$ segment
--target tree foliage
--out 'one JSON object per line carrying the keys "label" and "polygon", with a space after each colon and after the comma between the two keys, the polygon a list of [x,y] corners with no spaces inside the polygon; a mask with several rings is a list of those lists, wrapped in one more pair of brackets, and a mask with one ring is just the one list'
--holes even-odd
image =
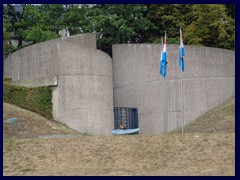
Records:
{"label": "tree foliage", "polygon": [[[14,34],[14,38],[18,39],[18,46],[22,46],[22,42],[24,38],[25,34],[25,31],[27,27],[25,23],[23,23],[24,5],[20,6],[16,6],[8,4],[3,6],[4,10],[3,8],[4,13],[4,17],[6,21],[6,32],[10,32]],[[20,7],[22,8],[19,8]]]}
{"label": "tree foliage", "polygon": [[47,30],[46,26],[39,24],[38,24],[32,28],[29,32],[26,37],[26,41],[32,41],[35,45],[35,43],[44,41],[54,39],[58,37],[59,37],[56,33]]}
{"label": "tree foliage", "polygon": [[193,5],[193,10],[191,13],[191,18],[192,20],[190,24],[186,27],[185,32],[185,39],[186,43],[190,44],[210,46],[213,47],[219,47],[223,48],[232,49],[234,48],[235,32],[234,19],[227,15],[227,13],[226,9],[224,5]]}
{"label": "tree foliage", "polygon": [[159,32],[150,32],[152,35],[151,42],[160,42],[159,34],[163,35],[165,30],[166,30],[169,38],[168,43],[174,43],[179,42],[179,27],[183,28],[184,32],[184,43],[192,45],[201,45],[213,47],[217,47],[230,49],[234,49],[235,44],[235,26],[234,22],[235,16],[235,12],[234,5],[226,6],[228,5],[208,5],[198,4],[194,5],[188,4],[181,4],[161,5],[149,5],[147,17],[159,27]]}
{"label": "tree foliage", "polygon": [[149,40],[153,42],[157,41],[161,38],[160,35],[162,36],[164,35],[164,31],[167,31],[168,39],[168,43],[170,39],[170,43],[174,43],[178,42],[179,30],[180,27],[185,28],[187,24],[188,20],[188,15],[191,10],[191,5],[184,5],[186,4],[180,5],[172,4],[168,5],[164,4],[159,4],[155,5],[149,5],[148,10],[147,18],[157,26],[157,31],[153,31],[149,33],[153,34]]}
{"label": "tree foliage", "polygon": [[43,4],[45,5],[37,6],[29,5],[25,7],[25,11],[24,15],[25,21],[29,26],[30,27],[26,36],[25,40],[28,41],[32,42],[33,44],[44,41],[52,39],[59,37],[58,32],[61,28],[60,24],[61,20],[60,21],[62,10],[61,5],[49,5]]}
{"label": "tree foliage", "polygon": [[10,33],[6,31],[6,21],[3,21],[3,51],[4,49],[3,54],[4,58],[6,58],[9,53],[10,49]]}
{"label": "tree foliage", "polygon": [[25,4],[21,5],[23,11],[19,11],[13,4],[8,4],[4,6],[4,15],[5,23],[4,38],[9,36],[18,40],[18,46],[23,47],[23,41],[33,44],[58,37],[59,29],[67,28],[71,35],[82,33],[94,32],[97,33],[97,44],[98,48],[107,52],[110,54],[112,44],[123,43],[160,43],[160,39],[164,35],[164,31],[167,31],[168,43],[179,44],[179,27],[183,28],[184,36],[184,44],[200,45],[224,48],[230,49],[234,49],[235,43],[235,6],[231,4],[227,5],[215,4],[210,4],[206,5],[200,4],[157,4],[153,5],[135,4],[104,4],[91,6],[87,5],[59,4],[45,4],[41,5]]}
{"label": "tree foliage", "polygon": [[86,23],[82,26],[84,32],[98,32],[98,48],[103,49],[112,45],[111,44],[125,43],[130,42],[134,43],[145,42],[147,38],[148,32],[150,30],[156,28],[154,24],[149,21],[145,16],[147,10],[147,6],[143,5],[118,5],[115,4],[111,5],[106,5],[96,6],[85,11]]}
{"label": "tree foliage", "polygon": [[71,35],[75,35],[83,32],[82,30],[82,26],[83,28],[87,22],[86,20],[85,13],[88,9],[88,6],[84,5],[82,5],[80,9],[78,6],[72,5],[67,5],[65,8],[65,10],[62,15],[62,25],[64,28],[68,28],[69,31]]}

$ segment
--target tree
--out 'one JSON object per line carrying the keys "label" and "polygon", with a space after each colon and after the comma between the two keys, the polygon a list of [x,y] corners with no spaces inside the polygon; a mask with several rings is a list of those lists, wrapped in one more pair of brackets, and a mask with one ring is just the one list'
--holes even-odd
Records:
{"label": "tree", "polygon": [[235,5],[233,4],[225,4],[226,9],[227,13],[227,15],[234,19],[235,19]]}
{"label": "tree", "polygon": [[217,47],[230,49],[234,49],[235,30],[234,19],[227,15],[227,13],[226,9],[224,5],[193,5],[193,9],[191,13],[191,18],[192,22],[185,29],[184,39],[187,44],[201,45],[213,47]]}
{"label": "tree", "polygon": [[24,41],[35,43],[52,39],[57,37],[60,29],[67,28],[71,35],[82,33],[97,32],[97,47],[111,55],[111,45],[114,44],[131,42],[132,43],[160,43],[165,30],[167,31],[168,43],[179,44],[179,28],[182,27],[184,34],[184,44],[202,45],[225,48],[234,49],[235,37],[235,5],[223,5],[219,4],[214,5],[190,4],[158,4],[154,5],[134,4],[103,4],[91,6],[87,5],[59,4],[48,4],[38,5],[26,4],[16,5],[8,4],[4,6],[4,17],[6,21],[6,31],[12,36],[18,40],[18,46],[22,47]]}
{"label": "tree", "polygon": [[151,21],[153,23],[158,27],[156,30],[148,32],[152,35],[151,36],[148,40],[149,42],[160,43],[161,41],[161,36],[164,36],[164,31],[167,31],[168,41],[168,43],[172,43],[175,44],[179,42],[179,29],[180,27],[185,28],[187,25],[189,20],[188,14],[191,10],[192,5],[180,4],[158,4],[154,5],[148,5],[147,19]]}
{"label": "tree", "polygon": [[61,27],[61,15],[63,12],[63,5],[40,5],[24,4],[18,5],[8,4],[4,6],[4,16],[7,22],[6,32],[13,33],[13,38],[18,39],[18,47],[15,51],[23,46],[23,41],[31,42],[32,44],[52,39],[59,37],[58,32]]}
{"label": "tree", "polygon": [[167,31],[168,43],[179,43],[179,27],[183,28],[184,34],[184,44],[201,45],[215,47],[225,48],[230,49],[234,49],[235,37],[235,27],[234,23],[235,13],[235,9],[234,5],[202,5],[197,4],[193,5],[189,4],[173,4],[169,5],[159,4],[157,5],[148,5],[148,11],[147,18],[158,27],[159,31],[148,31],[151,35],[149,40],[149,42],[160,43],[165,30]]}
{"label": "tree", "polygon": [[66,9],[63,4],[44,4],[39,6],[39,12],[41,13],[42,23],[43,24],[47,27],[49,31],[55,32],[57,35],[60,29],[61,30],[63,27],[62,23],[63,15],[63,14],[66,10]]}
{"label": "tree", "polygon": [[57,38],[58,37],[59,37],[57,30],[54,28],[52,28],[56,26],[53,24],[49,25],[49,21],[48,20],[50,19],[48,13],[46,13],[46,8],[44,12],[42,9],[43,7],[40,5],[36,6],[32,5],[29,5],[25,7],[25,11],[24,15],[25,23],[28,24],[29,29],[27,30],[25,41],[29,41],[33,44],[44,41]]}
{"label": "tree", "polygon": [[10,40],[10,35],[6,30],[6,25],[7,27],[6,23],[7,23],[4,19],[3,24],[3,53],[4,59],[6,58],[9,53],[10,43],[9,44]]}
{"label": "tree", "polygon": [[149,30],[156,28],[155,25],[145,18],[145,14],[147,10],[147,6],[143,5],[130,5],[132,4],[124,5],[118,5],[115,4],[111,5],[101,5],[86,9],[85,14],[85,20],[82,24],[82,28],[83,32],[97,32],[98,36],[98,48],[105,51],[109,51],[112,44],[123,43],[129,42],[136,43],[144,42],[146,40],[146,36]]}
{"label": "tree", "polygon": [[13,32],[14,38],[17,39],[18,39],[18,46],[22,46],[22,42],[24,38],[25,34],[25,29],[27,28],[23,22],[24,6],[26,6],[22,4],[16,5],[8,4],[3,6],[4,16],[5,20],[8,22],[6,26],[6,31],[9,32]]}
{"label": "tree", "polygon": [[46,26],[39,24],[38,24],[32,28],[27,34],[26,39],[26,41],[32,41],[34,45],[36,43],[45,41],[57,38],[60,36],[54,32],[48,31],[46,27]]}
{"label": "tree", "polygon": [[66,6],[65,9],[67,9],[63,12],[62,17],[62,22],[61,22],[63,27],[67,28],[70,33],[70,35],[75,35],[83,32],[82,29],[82,25],[83,27],[86,23],[85,13],[88,8],[88,6],[86,5],[81,5],[81,7],[79,7],[75,5],[64,5]]}

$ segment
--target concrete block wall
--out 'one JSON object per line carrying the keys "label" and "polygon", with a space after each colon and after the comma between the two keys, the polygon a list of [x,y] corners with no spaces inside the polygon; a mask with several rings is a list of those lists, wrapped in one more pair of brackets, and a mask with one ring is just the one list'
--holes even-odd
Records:
{"label": "concrete block wall", "polygon": [[[121,44],[117,45],[113,45],[113,70],[114,106],[121,107],[131,107],[138,108],[139,118],[139,127],[142,134],[155,134],[164,132],[163,109],[163,95],[164,81],[159,72],[160,45],[146,44]],[[184,124],[188,123],[231,97],[235,96],[235,55],[234,51],[215,48],[192,46],[185,46],[186,57],[185,58],[185,71],[183,75],[184,99]],[[167,45],[167,57],[168,63],[167,78],[167,83],[169,94],[169,132],[181,126],[180,85],[181,70],[178,64],[178,45]]]}
{"label": "concrete block wall", "polygon": [[53,96],[52,100],[53,106],[53,118],[56,120],[64,123],[70,127],[84,133],[99,135],[109,135],[114,128],[113,113],[113,97],[112,60],[110,56],[96,49],[96,34],[81,34],[83,35],[72,36],[49,41],[33,45],[20,50],[11,55],[11,75],[14,84],[29,86],[40,86],[45,85],[52,86],[53,90]]}

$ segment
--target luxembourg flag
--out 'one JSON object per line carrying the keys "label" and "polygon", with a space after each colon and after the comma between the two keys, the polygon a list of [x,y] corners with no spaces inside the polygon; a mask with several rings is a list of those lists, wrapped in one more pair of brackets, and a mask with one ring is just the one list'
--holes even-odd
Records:
{"label": "luxembourg flag", "polygon": [[164,40],[163,49],[161,51],[160,67],[160,73],[163,78],[164,76],[164,80],[166,78],[167,68],[167,60],[166,45],[166,33],[165,31],[165,36]]}
{"label": "luxembourg flag", "polygon": [[179,54],[179,66],[181,67],[182,71],[183,73],[184,71],[184,61],[183,56],[185,56],[185,54],[183,42],[182,31],[180,27],[180,39]]}

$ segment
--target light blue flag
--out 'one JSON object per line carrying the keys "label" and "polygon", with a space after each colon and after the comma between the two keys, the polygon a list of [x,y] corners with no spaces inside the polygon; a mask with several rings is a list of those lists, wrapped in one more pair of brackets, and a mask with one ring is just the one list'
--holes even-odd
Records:
{"label": "light blue flag", "polygon": [[185,56],[184,45],[183,44],[182,31],[180,27],[180,39],[179,54],[179,65],[181,68],[183,73],[185,68],[184,65],[184,61],[183,57]]}
{"label": "light blue flag", "polygon": [[164,80],[166,78],[167,70],[167,59],[166,44],[166,33],[165,31],[165,36],[164,40],[163,49],[161,51],[160,67],[160,73],[163,78],[164,76]]}

